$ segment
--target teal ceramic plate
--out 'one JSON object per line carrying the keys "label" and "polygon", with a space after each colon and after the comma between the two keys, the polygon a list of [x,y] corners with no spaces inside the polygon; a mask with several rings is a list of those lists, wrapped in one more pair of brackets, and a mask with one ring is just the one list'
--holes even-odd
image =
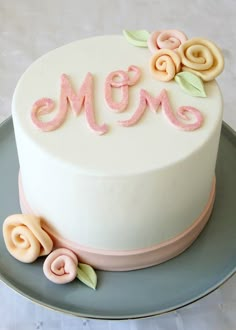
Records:
{"label": "teal ceramic plate", "polygon": [[[160,265],[142,270],[127,272],[98,272],[98,286],[95,292],[78,281],[65,285],[59,286],[48,281],[43,274],[42,267],[43,259],[33,264],[22,264],[10,256],[6,250],[1,232],[0,237],[0,277],[5,283],[18,292],[33,301],[52,309],[88,318],[107,319],[123,319],[145,317],[159,314],[179,308],[200,298],[217,288],[235,272],[236,266],[236,137],[232,130],[224,124],[221,136],[220,147],[216,171],[217,183],[216,202],[212,216],[206,228],[192,246],[185,252],[179,256]],[[18,172],[18,162],[11,118],[0,126],[0,221],[3,222],[6,216],[19,212],[17,180]]]}

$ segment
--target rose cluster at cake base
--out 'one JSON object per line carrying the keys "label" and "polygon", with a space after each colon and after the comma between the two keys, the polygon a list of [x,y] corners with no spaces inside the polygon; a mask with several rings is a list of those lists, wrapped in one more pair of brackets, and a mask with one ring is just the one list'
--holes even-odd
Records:
{"label": "rose cluster at cake base", "polygon": [[16,259],[24,263],[33,263],[38,257],[47,256],[43,265],[43,271],[46,277],[51,281],[57,284],[63,284],[71,282],[77,278],[82,282],[93,289],[96,289],[97,281],[97,277],[93,268],[89,265],[79,262],[77,255],[72,251],[66,248],[60,248],[53,250],[53,241],[44,228],[42,219],[36,216],[28,214],[15,214],[6,218],[3,224],[3,235],[6,247],[10,254]]}

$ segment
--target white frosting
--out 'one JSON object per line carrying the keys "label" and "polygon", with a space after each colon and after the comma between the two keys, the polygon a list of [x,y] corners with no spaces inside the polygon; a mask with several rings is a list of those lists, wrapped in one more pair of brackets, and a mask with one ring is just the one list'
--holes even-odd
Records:
{"label": "white frosting", "polygon": [[[132,249],[148,247],[175,236],[190,226],[199,215],[207,203],[214,174],[222,117],[222,99],[216,81],[205,83],[207,98],[192,97],[184,93],[175,82],[163,83],[153,79],[149,71],[149,60],[151,55],[148,49],[138,48],[130,44],[121,36],[105,36],[87,39],[66,45],[47,54],[31,65],[21,78],[14,93],[12,110],[24,192],[31,208],[38,214],[44,217],[53,228],[66,239],[94,248],[115,249]],[[60,88],[60,77],[62,73],[68,74],[75,90],[79,89],[88,71],[94,75],[94,100],[96,117],[99,124],[107,123],[110,128],[107,134],[99,136],[88,127],[83,110],[77,118],[70,110],[63,125],[53,132],[41,132],[32,124],[30,113],[33,103],[43,97],[52,98],[58,104]],[[139,100],[139,90],[145,88],[152,96],[157,96],[164,87],[167,91],[174,111],[180,106],[186,105],[195,107],[201,111],[204,117],[204,122],[201,128],[192,132],[181,131],[172,126],[165,117],[161,107],[156,115],[148,109],[142,119],[134,127],[120,127],[116,121],[130,118],[138,106]],[[112,70],[127,70],[130,65],[135,65],[141,68],[142,74],[140,81],[134,86],[129,88],[129,105],[127,110],[119,115],[109,110],[104,97],[104,85],[106,77]],[[56,110],[47,116],[47,120],[55,115]]]}

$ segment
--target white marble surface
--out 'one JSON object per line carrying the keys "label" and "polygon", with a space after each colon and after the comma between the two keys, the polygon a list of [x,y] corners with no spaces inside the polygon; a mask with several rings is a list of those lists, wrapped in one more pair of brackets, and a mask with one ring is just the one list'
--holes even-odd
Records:
{"label": "white marble surface", "polygon": [[[157,29],[178,28],[186,32],[189,37],[204,36],[215,41],[223,50],[226,62],[225,70],[218,80],[224,96],[225,108],[224,120],[236,130],[236,112],[235,108],[236,100],[235,86],[236,72],[236,0],[207,1],[203,0],[155,0],[72,0],[63,1],[59,0],[42,1],[16,0],[0,0],[0,122],[10,115],[11,99],[17,80],[26,68],[39,56],[56,47],[74,40],[94,35],[116,33],[121,33],[122,28],[133,29],[145,28],[150,31]],[[119,322],[84,320],[48,310],[31,302],[15,293],[0,282],[0,295],[2,303],[0,305],[0,330],[15,329],[21,330],[36,329],[82,329],[113,330],[117,329],[132,330],[141,329],[200,330],[231,330],[236,329],[236,275],[219,289],[205,298],[189,306],[174,312],[157,317],[144,320],[134,320]]]}

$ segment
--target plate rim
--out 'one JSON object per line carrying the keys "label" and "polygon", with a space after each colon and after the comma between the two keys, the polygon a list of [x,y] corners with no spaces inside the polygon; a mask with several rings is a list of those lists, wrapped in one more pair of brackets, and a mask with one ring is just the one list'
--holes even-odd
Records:
{"label": "plate rim", "polygon": [[30,301],[50,310],[56,312],[81,318],[92,319],[90,320],[122,321],[144,319],[154,317],[173,312],[190,305],[206,297],[218,289],[231,278],[236,274],[236,265],[235,268],[228,274],[219,282],[201,294],[198,295],[195,299],[191,300],[190,299],[183,304],[177,305],[170,309],[164,309],[157,312],[153,313],[138,314],[127,317],[128,316],[122,317],[124,316],[116,317],[107,317],[103,315],[99,316],[95,316],[83,313],[75,312],[71,311],[58,307],[56,307],[48,303],[46,303],[29,295],[15,286],[11,281],[1,274],[1,269],[0,272],[0,280],[12,290],[16,293],[22,296]]}

